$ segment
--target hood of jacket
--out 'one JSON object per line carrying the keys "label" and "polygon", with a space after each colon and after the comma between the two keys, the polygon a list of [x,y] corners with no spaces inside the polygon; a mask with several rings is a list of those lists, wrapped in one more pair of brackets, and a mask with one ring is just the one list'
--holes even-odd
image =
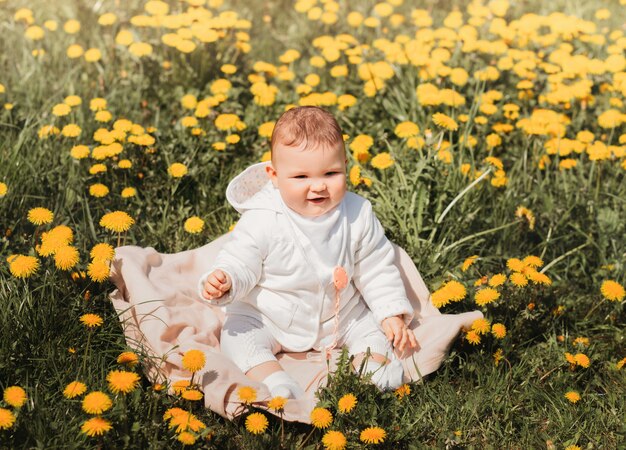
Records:
{"label": "hood of jacket", "polygon": [[279,212],[282,212],[280,196],[278,189],[273,186],[266,172],[266,167],[270,162],[263,162],[251,165],[233,179],[228,185],[226,192],[226,197],[228,201],[238,212],[242,213],[247,210],[258,209],[267,209]]}

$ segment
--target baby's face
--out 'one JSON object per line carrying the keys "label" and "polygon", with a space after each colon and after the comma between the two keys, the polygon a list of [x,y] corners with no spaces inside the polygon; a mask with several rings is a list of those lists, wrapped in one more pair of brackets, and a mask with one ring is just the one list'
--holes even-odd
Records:
{"label": "baby's face", "polygon": [[324,148],[306,149],[304,141],[299,147],[288,147],[279,143],[275,145],[273,161],[267,168],[267,172],[274,185],[278,188],[283,200],[289,208],[303,216],[314,217],[322,215],[336,207],[342,200],[346,192],[346,160],[343,145],[339,144],[334,148]]}

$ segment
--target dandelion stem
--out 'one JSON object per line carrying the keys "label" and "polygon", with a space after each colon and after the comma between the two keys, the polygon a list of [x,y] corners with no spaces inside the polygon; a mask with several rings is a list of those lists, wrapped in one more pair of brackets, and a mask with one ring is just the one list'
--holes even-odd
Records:
{"label": "dandelion stem", "polygon": [[435,223],[439,224],[455,204],[459,201],[461,197],[473,187],[481,181],[490,173],[492,169],[490,168],[475,180],[458,194],[450,203],[441,214]]}
{"label": "dandelion stem", "polygon": [[515,220],[515,221],[493,228],[476,233],[461,239],[451,244],[444,248],[442,252],[438,253],[435,258],[435,262],[441,254],[446,253],[450,250],[461,244],[474,238],[507,228],[512,226],[520,222],[520,220]]}
{"label": "dandelion stem", "polygon": [[602,300],[601,301],[594,304],[587,313],[583,319],[583,321],[587,320],[590,315],[601,305],[606,302],[606,298],[602,298]]}

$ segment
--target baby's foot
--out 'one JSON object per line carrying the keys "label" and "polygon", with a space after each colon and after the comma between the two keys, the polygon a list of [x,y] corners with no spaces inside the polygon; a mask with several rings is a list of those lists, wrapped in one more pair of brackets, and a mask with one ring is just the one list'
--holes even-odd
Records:
{"label": "baby's foot", "polygon": [[402,385],[403,381],[403,368],[400,360],[394,360],[389,363],[384,365],[375,361],[369,360],[365,368],[365,373],[371,373],[372,377],[372,382],[378,386],[382,390],[396,389]]}
{"label": "baby's foot", "polygon": [[285,371],[278,371],[270,375],[263,380],[263,383],[267,385],[270,392],[273,397],[280,396],[289,399],[296,399],[304,396],[305,392],[295,380]]}

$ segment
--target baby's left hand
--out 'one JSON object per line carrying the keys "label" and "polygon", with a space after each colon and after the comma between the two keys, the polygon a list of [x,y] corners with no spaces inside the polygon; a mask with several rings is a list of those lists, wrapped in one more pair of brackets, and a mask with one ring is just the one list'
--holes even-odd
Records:
{"label": "baby's left hand", "polygon": [[406,324],[401,316],[395,316],[384,319],[382,322],[382,327],[388,340],[392,343],[393,347],[402,352],[407,346],[412,349],[416,349],[418,345],[414,334],[411,330],[407,328]]}

